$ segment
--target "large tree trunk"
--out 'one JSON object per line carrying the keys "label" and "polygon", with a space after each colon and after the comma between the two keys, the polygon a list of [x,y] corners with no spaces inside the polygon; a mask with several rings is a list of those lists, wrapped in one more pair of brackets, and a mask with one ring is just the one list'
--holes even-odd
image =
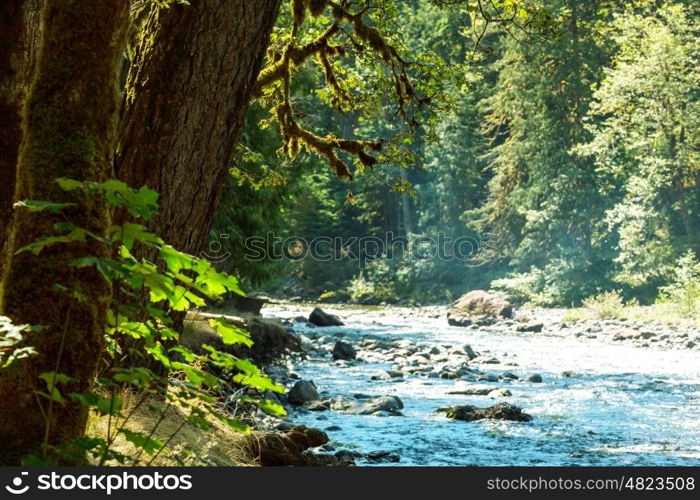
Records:
{"label": "large tree trunk", "polygon": [[22,138],[21,124],[23,103],[32,77],[36,50],[40,32],[39,28],[41,0],[3,0],[0,16],[0,280],[5,266],[5,247],[12,217],[12,209],[16,180],[17,159]]}
{"label": "large tree trunk", "polygon": [[[80,180],[103,180],[110,176],[116,140],[117,98],[117,61],[123,47],[123,37],[128,16],[128,0],[46,0],[43,16],[43,40],[37,63],[36,76],[27,99],[23,141],[18,162],[17,193],[20,198],[60,202],[71,201],[80,205],[62,213],[75,225],[98,230],[108,223],[108,210],[104,203],[95,198],[90,205],[56,186],[55,177],[65,177]],[[45,250],[38,256],[25,252],[10,257],[4,280],[3,312],[15,322],[43,326],[39,332],[29,334],[26,343],[36,348],[38,355],[16,362],[0,372],[0,465],[17,465],[25,454],[42,451],[42,444],[58,445],[83,434],[87,420],[87,408],[69,401],[62,405],[37,395],[36,391],[46,392],[46,385],[37,377],[46,372],[66,373],[76,381],[59,387],[63,393],[85,393],[90,389],[102,350],[105,321],[104,303],[99,300],[109,293],[106,281],[94,270],[72,268],[74,259],[90,255],[105,255],[106,248],[91,240],[83,243],[58,244]],[[39,238],[54,233],[53,224],[66,219],[46,212],[34,213],[19,209],[15,211],[8,248],[13,252]],[[81,301],[55,287],[55,283],[80,292],[86,297]]]}
{"label": "large tree trunk", "polygon": [[216,1],[194,0],[188,5],[174,5],[166,9],[153,9],[147,21],[128,78],[122,112],[116,176],[133,186],[146,185],[160,193],[160,213],[149,226],[166,241],[182,251],[197,255],[204,248],[240,133],[244,117],[278,11],[280,0],[228,0]]}

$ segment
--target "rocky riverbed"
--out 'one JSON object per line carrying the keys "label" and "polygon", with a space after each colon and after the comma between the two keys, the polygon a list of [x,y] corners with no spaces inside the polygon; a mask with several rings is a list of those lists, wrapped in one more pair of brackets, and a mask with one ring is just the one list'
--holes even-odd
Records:
{"label": "rocky riverbed", "polygon": [[264,418],[262,424],[283,431],[300,424],[325,430],[331,440],[313,451],[360,464],[458,465],[691,465],[700,461],[700,425],[697,420],[700,403],[700,332],[661,324],[606,320],[562,321],[563,311],[549,310],[519,312],[514,319],[489,320],[463,327],[448,325],[446,307],[361,309],[337,306],[326,310],[344,324],[320,327],[306,321],[314,306],[302,304],[267,305],[262,313],[282,319],[294,328],[305,354],[292,358],[288,365],[270,368],[270,372],[292,391],[280,398],[290,411],[285,419]]}

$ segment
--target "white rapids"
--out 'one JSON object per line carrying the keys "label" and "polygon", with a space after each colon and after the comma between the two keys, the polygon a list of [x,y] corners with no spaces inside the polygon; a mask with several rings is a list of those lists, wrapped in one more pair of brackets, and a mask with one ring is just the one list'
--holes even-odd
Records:
{"label": "white rapids", "polygon": [[[373,381],[369,378],[382,369],[392,369],[392,363],[362,362],[348,366],[331,362],[330,357],[312,357],[293,367],[304,380],[313,380],[324,396],[361,394],[399,396],[405,405],[402,417],[344,415],[333,411],[294,414],[293,421],[322,429],[339,428],[328,432],[335,449],[352,449],[365,453],[382,450],[400,455],[400,465],[455,466],[548,465],[696,465],[700,463],[700,351],[650,349],[542,333],[488,332],[448,326],[443,314],[427,314],[403,308],[377,309],[329,308],[325,310],[341,316],[346,326],[317,328],[301,323],[294,324],[297,332],[341,338],[356,345],[364,338],[406,339],[427,348],[469,344],[476,350],[499,359],[501,364],[478,365],[479,370],[497,375],[506,371],[517,373],[521,380],[492,382],[492,386],[510,389],[513,396],[496,400],[483,396],[447,395],[461,382],[411,375],[400,381]],[[517,405],[535,418],[529,423],[494,421],[464,422],[452,421],[434,411],[440,407],[461,404],[488,406],[502,400]],[[308,314],[311,308],[300,305],[275,305],[266,307],[265,314],[286,318]],[[539,384],[523,382],[525,375],[539,373],[545,382]],[[575,373],[574,377],[561,377],[563,370]]]}

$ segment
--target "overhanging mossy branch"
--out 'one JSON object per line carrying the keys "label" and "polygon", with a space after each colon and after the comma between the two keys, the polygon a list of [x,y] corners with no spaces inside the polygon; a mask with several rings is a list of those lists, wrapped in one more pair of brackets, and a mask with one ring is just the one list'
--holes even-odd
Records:
{"label": "overhanging mossy branch", "polygon": [[[371,168],[379,162],[371,153],[382,150],[382,142],[342,139],[329,134],[323,137],[305,129],[295,118],[289,91],[294,72],[308,60],[315,59],[323,74],[332,97],[330,101],[333,108],[342,110],[343,104],[353,105],[353,94],[340,83],[332,58],[345,56],[345,49],[340,45],[332,45],[331,41],[338,35],[345,34],[358,52],[368,49],[379,55],[381,60],[389,69],[400,116],[412,127],[418,126],[417,122],[409,120],[407,106],[412,102],[422,105],[429,100],[419,98],[407,72],[408,63],[402,59],[397,50],[386,41],[378,29],[367,24],[363,18],[368,9],[368,5],[356,12],[352,12],[348,1],[336,2],[329,0],[290,0],[290,9],[292,17],[292,39],[283,46],[272,46],[268,52],[269,66],[262,71],[255,86],[254,97],[272,100],[276,104],[273,108],[273,117],[279,124],[284,143],[278,154],[295,158],[303,146],[308,150],[326,159],[339,177],[352,179],[351,169],[338,155],[339,150],[355,156],[364,167]],[[318,16],[325,12],[327,8],[331,9],[333,22],[324,32],[311,42],[299,46],[297,39],[299,29],[309,15]]]}

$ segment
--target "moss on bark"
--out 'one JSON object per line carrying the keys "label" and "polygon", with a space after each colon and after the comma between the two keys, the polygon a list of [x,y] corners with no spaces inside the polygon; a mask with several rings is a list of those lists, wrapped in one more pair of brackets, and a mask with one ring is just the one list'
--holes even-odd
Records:
{"label": "moss on bark", "polygon": [[[80,205],[60,215],[15,210],[8,248],[12,252],[54,231],[53,223],[65,221],[64,215],[75,225],[98,230],[108,222],[108,209],[100,200],[78,200],[61,190],[53,180],[58,177],[100,181],[110,176],[114,149],[117,112],[117,60],[123,46],[124,29],[128,18],[128,0],[46,0],[43,14],[43,40],[37,64],[36,76],[27,99],[24,121],[24,139],[20,151],[17,174],[18,198],[60,202],[71,201]],[[0,465],[17,465],[23,456],[33,452],[41,452],[42,444],[61,444],[83,434],[87,420],[87,410],[76,403],[52,404],[49,416],[49,400],[36,396],[36,391],[46,391],[46,386],[38,377],[43,372],[60,372],[73,377],[76,381],[59,388],[64,393],[89,391],[104,343],[105,304],[102,300],[109,292],[107,283],[94,270],[73,268],[70,263],[82,256],[103,254],[106,250],[94,241],[52,246],[37,256],[27,252],[11,256],[4,278],[2,311],[15,322],[43,326],[40,332],[29,335],[26,342],[36,348],[38,355],[21,361],[0,372]],[[82,293],[82,300],[56,289],[55,284]]]}
{"label": "moss on bark", "polygon": [[40,0],[4,0],[0,12],[0,278],[5,264],[5,248],[12,216],[12,209],[15,187],[17,160],[22,137],[21,125],[23,104],[33,71],[35,47],[39,33],[39,24]]}

